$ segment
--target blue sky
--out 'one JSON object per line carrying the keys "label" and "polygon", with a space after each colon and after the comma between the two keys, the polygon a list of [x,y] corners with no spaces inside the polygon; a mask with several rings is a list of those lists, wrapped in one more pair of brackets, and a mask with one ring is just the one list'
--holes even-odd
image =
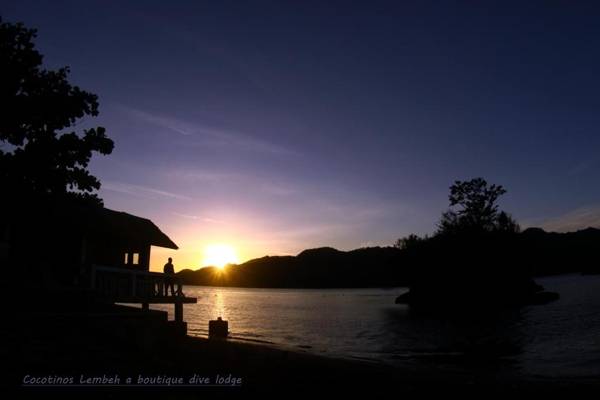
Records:
{"label": "blue sky", "polygon": [[[151,218],[182,247],[174,255],[177,268],[201,266],[205,245],[224,242],[236,247],[241,261],[266,254],[294,254],[305,248],[328,245],[343,249],[387,244],[408,233],[430,234],[447,203],[448,186],[455,180],[481,176],[508,189],[501,205],[525,226],[537,225],[559,231],[600,224],[600,123],[600,23],[600,6],[591,2],[310,2],[179,2],[21,1],[2,1],[2,17],[39,29],[37,43],[48,67],[71,66],[71,81],[100,96],[100,117],[82,122],[77,128],[102,124],[117,146],[111,156],[94,158],[90,169],[104,182],[101,194],[107,207]],[[152,264],[155,269],[169,253],[156,249]]]}

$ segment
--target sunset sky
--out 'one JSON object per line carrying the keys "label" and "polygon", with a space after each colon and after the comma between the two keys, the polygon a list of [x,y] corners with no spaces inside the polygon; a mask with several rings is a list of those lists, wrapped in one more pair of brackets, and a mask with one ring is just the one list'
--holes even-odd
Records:
{"label": "sunset sky", "polygon": [[178,252],[155,250],[151,268],[160,269],[167,256],[173,256],[176,269],[202,267],[206,246],[224,244],[234,247],[240,261],[269,254],[294,254],[309,247],[332,246],[341,249],[390,244],[407,233],[430,234],[447,202],[448,186],[455,180],[481,176],[508,189],[501,205],[525,226],[537,225],[553,230],[569,230],[600,224],[600,2],[458,2],[396,1],[392,2],[258,1],[1,1],[2,19],[38,29],[37,45],[50,69],[70,65],[72,82],[100,96],[100,116],[77,126],[103,125],[116,144],[112,156],[95,156],[90,169],[103,183],[101,194],[107,207],[150,218],[181,247]]}

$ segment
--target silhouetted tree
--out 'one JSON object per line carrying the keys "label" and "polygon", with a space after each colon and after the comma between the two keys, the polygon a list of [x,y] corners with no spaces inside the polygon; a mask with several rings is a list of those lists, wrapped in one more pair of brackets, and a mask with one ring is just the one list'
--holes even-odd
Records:
{"label": "silhouetted tree", "polygon": [[426,237],[421,237],[415,234],[410,234],[407,236],[399,239],[394,243],[394,247],[401,250],[412,248],[422,242],[428,239],[427,235],[424,236]]}
{"label": "silhouetted tree", "polygon": [[0,21],[0,102],[2,113],[0,120],[0,182],[3,188],[12,190],[11,196],[22,196],[38,195],[82,199],[93,204],[103,203],[94,192],[100,188],[100,182],[87,169],[92,153],[111,154],[114,142],[105,136],[105,128],[99,127],[83,130],[82,135],[68,130],[86,115],[98,116],[97,96],[70,84],[67,79],[69,71],[68,67],[48,71],[42,67],[43,56],[37,51],[33,42],[37,30],[29,29],[20,23],[13,24]]}
{"label": "silhouetted tree", "polygon": [[519,233],[521,230],[519,225],[507,212],[501,211],[498,215],[496,222],[496,231],[502,232],[513,233]]}
{"label": "silhouetted tree", "polygon": [[519,226],[507,213],[498,211],[497,199],[507,191],[500,185],[489,184],[482,178],[475,178],[468,181],[456,181],[450,188],[449,200],[451,209],[443,213],[438,226],[437,234],[450,234],[470,232],[519,232]]}

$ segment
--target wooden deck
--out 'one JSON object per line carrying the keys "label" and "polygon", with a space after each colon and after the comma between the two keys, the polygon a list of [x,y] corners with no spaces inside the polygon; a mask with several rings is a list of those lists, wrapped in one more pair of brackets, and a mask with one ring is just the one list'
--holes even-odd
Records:
{"label": "wooden deck", "polygon": [[174,304],[175,322],[183,323],[183,304],[192,304],[197,303],[197,298],[184,296],[181,279],[174,275],[139,270],[128,268],[121,268],[93,265],[91,271],[91,287],[102,302],[111,303],[141,304],[142,309],[149,310],[149,304]]}
{"label": "wooden deck", "polygon": [[115,303],[130,303],[137,304],[135,303],[162,304],[173,304],[178,303],[189,304],[193,304],[197,303],[197,298],[192,297],[180,296],[167,296],[159,297],[155,296],[150,298],[134,297],[120,297],[115,299]]}

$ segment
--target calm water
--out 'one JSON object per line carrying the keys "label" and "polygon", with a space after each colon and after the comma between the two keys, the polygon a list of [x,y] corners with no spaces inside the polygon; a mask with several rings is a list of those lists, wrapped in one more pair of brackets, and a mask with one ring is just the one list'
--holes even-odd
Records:
{"label": "calm water", "polygon": [[[435,318],[414,315],[404,306],[394,304],[394,298],[407,289],[337,289],[321,290],[255,289],[201,287],[185,287],[185,294],[198,297],[198,304],[185,306],[184,314],[191,335],[207,336],[208,320],[221,316],[228,321],[232,337],[245,340],[261,341],[289,348],[337,357],[366,359],[386,363],[452,370],[484,365],[495,373],[517,373],[523,375],[545,377],[600,377],[600,276],[567,275],[536,280],[548,290],[560,292],[562,299],[548,305],[532,306],[492,316],[471,317]],[[171,311],[169,307],[155,307]]]}

